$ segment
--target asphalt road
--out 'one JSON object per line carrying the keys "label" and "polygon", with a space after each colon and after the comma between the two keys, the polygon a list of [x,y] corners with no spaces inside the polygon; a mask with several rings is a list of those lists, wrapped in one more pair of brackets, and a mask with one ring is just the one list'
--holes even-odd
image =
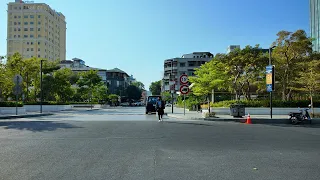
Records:
{"label": "asphalt road", "polygon": [[0,179],[11,180],[34,180],[53,179],[64,180],[77,179],[81,180],[96,179],[121,179],[140,180],[161,179],[166,180],[213,179],[222,180],[226,179],[283,180],[305,180],[320,180],[320,127],[303,127],[260,125],[252,125],[222,122],[210,122],[178,120],[166,118],[164,122],[158,123],[155,115],[144,115],[144,108],[124,108],[93,111],[71,111],[48,117],[0,121]]}

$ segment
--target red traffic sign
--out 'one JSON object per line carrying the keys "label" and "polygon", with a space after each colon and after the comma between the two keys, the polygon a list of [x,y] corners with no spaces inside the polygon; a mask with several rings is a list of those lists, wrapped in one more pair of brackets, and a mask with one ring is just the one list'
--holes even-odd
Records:
{"label": "red traffic sign", "polygon": [[189,85],[182,85],[181,84],[180,89],[181,94],[188,94],[190,90],[188,86]]}
{"label": "red traffic sign", "polygon": [[180,84],[188,84],[188,76],[185,74],[184,74],[180,76]]}

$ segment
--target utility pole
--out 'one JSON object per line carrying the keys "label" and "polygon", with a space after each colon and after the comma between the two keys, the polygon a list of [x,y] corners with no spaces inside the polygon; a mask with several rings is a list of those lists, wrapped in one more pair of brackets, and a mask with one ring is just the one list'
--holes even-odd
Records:
{"label": "utility pole", "polygon": [[43,97],[42,82],[42,65],[44,60],[41,60],[40,63],[40,113],[42,113],[42,107],[43,101]]}

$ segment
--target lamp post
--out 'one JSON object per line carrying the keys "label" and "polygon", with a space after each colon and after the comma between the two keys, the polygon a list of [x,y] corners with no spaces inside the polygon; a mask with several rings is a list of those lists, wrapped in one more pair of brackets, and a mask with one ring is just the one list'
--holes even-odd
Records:
{"label": "lamp post", "polygon": [[[171,88],[171,101],[172,99],[171,109],[173,114],[173,105],[174,101],[173,103],[174,99],[174,94],[173,93],[175,89],[174,87],[173,91]],[[174,80],[173,75],[173,58],[171,61],[171,78],[170,78],[172,82]],[[171,85],[174,86],[175,86],[175,84]]]}
{"label": "lamp post", "polygon": [[40,113],[42,113],[42,107],[43,101],[43,97],[42,82],[42,69],[43,61],[46,61],[44,60],[40,60]]}
{"label": "lamp post", "polygon": [[[270,116],[272,120],[272,113],[273,115],[272,110],[272,100],[273,98],[272,97],[273,93],[272,95],[273,91],[272,93],[273,89],[272,91],[271,89],[269,97],[270,99]],[[273,46],[269,48],[269,66],[273,65],[272,64],[271,57],[271,50],[277,46]],[[274,79],[274,77],[271,78]],[[271,88],[274,89],[274,87]],[[273,83],[274,85],[274,82]]]}

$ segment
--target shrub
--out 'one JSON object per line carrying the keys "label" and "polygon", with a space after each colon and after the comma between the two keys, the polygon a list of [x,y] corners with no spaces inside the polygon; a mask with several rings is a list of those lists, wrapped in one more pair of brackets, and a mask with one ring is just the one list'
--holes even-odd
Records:
{"label": "shrub", "polygon": [[[50,101],[49,101],[42,102],[42,105],[68,105],[71,103],[65,102],[60,102]],[[28,105],[40,105],[40,102],[26,102],[23,104]]]}
{"label": "shrub", "polygon": [[[16,107],[16,102],[14,101],[3,101],[5,102],[0,102],[0,107]],[[23,106],[22,102],[18,102],[18,107],[23,107]]]}
{"label": "shrub", "polygon": [[216,113],[215,115],[215,112],[209,112],[211,113],[208,112],[206,113],[205,114],[205,118],[211,117],[215,117]]}
{"label": "shrub", "polygon": [[[235,104],[237,103],[245,105],[245,107],[269,107],[270,105],[270,104],[269,100],[257,100],[245,101],[247,100],[239,101],[231,100],[229,101],[222,101],[214,103],[211,103],[211,107],[230,107],[231,104]],[[273,100],[273,107],[308,107],[308,106],[310,103],[310,101],[306,100],[301,100],[287,101],[277,100]],[[319,107],[320,105],[320,101],[314,101],[314,107]]]}

